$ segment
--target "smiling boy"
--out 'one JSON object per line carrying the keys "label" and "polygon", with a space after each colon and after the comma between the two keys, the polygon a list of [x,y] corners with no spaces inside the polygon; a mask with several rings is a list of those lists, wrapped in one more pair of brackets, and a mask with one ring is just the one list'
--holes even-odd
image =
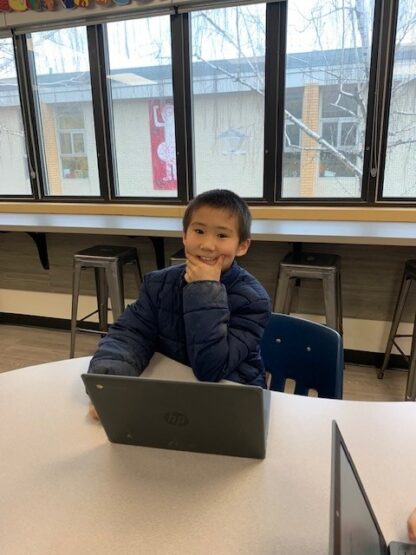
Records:
{"label": "smiling boy", "polygon": [[177,361],[190,366],[198,380],[217,381],[222,379],[265,387],[265,375],[259,344],[271,312],[271,304],[267,293],[257,280],[235,262],[235,258],[245,255],[250,245],[251,216],[247,204],[235,193],[225,190],[212,190],[198,196],[189,203],[183,218],[183,242],[187,261],[186,265],[174,266],[150,273],[145,276],[138,300],[128,307],[102,340],[90,364],[89,372],[139,376],[155,352],[159,352]]}

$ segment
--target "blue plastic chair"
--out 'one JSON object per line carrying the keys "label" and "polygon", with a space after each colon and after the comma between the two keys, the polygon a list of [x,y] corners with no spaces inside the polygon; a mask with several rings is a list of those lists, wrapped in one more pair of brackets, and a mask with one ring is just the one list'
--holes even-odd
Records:
{"label": "blue plastic chair", "polygon": [[344,357],[342,339],[338,332],[321,324],[288,315],[274,313],[265,331],[261,344],[261,353],[266,369],[271,375],[270,389],[277,391],[284,391],[286,379],[293,379],[296,383],[294,394],[307,396],[310,389],[316,390],[319,397],[338,399],[342,399]]}

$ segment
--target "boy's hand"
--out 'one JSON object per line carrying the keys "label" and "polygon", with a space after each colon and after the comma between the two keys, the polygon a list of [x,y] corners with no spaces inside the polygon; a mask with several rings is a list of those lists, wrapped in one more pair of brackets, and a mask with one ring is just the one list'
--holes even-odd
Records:
{"label": "boy's hand", "polygon": [[184,276],[187,283],[191,283],[195,281],[202,281],[206,280],[219,281],[221,274],[222,266],[225,257],[223,255],[219,256],[215,264],[209,264],[204,262],[199,258],[189,253],[186,253],[187,265],[185,276]]}
{"label": "boy's hand", "polygon": [[93,418],[94,419],[99,420],[99,417],[93,404],[91,403],[90,403],[88,411],[89,416]]}
{"label": "boy's hand", "polygon": [[416,507],[409,517],[407,524],[408,532],[409,539],[412,541],[416,541]]}

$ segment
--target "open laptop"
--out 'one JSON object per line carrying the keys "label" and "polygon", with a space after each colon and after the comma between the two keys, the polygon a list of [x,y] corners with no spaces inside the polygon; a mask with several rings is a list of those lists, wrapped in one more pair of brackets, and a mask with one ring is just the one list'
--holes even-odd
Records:
{"label": "open laptop", "polygon": [[82,378],[108,437],[111,442],[152,447],[256,458],[265,458],[270,405],[270,392],[259,387],[200,382],[189,382],[94,374],[83,374]]}
{"label": "open laptop", "polygon": [[333,422],[332,445],[331,507],[330,555],[416,555],[416,544],[393,542],[387,545],[356,468],[335,420]]}

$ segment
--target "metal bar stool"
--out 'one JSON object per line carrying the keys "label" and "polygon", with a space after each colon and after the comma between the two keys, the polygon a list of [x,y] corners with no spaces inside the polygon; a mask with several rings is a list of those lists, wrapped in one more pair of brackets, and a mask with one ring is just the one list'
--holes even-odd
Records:
{"label": "metal bar stool", "polygon": [[280,263],[278,280],[275,297],[274,307],[274,311],[289,315],[293,295],[293,291],[297,280],[304,278],[321,280],[323,287],[326,321],[327,326],[334,329],[342,335],[342,309],[341,286],[340,263],[341,259],[339,255],[297,252],[294,251],[287,254]]}
{"label": "metal bar stool", "polygon": [[[108,297],[110,296],[114,322],[120,316],[124,309],[124,288],[122,267],[127,264],[132,264],[134,271],[134,275],[139,289],[142,278],[142,274],[139,259],[136,248],[110,245],[98,245],[75,253],[73,259],[73,277],[72,296],[71,331],[70,358],[74,358],[76,331],[104,335],[108,328]],[[96,286],[97,304],[96,310],[77,321],[79,291],[82,270],[90,268],[94,269]],[[88,318],[98,312],[99,322],[99,331],[79,327],[78,323],[84,322]]]}
{"label": "metal bar stool", "polygon": [[[407,362],[409,366],[405,397],[406,400],[416,401],[416,319],[414,324],[413,334],[397,334],[397,332],[401,319],[412,281],[416,281],[416,259],[406,261],[400,289],[394,313],[391,327],[388,339],[382,366],[378,374],[378,378],[382,380],[385,371],[388,367],[391,353],[393,345],[397,348],[399,352]],[[406,355],[400,346],[396,343],[396,338],[407,338],[412,336],[410,357]]]}
{"label": "metal bar stool", "polygon": [[170,266],[183,264],[186,263],[186,258],[184,248],[182,248],[179,250],[171,256],[169,260],[169,264]]}

